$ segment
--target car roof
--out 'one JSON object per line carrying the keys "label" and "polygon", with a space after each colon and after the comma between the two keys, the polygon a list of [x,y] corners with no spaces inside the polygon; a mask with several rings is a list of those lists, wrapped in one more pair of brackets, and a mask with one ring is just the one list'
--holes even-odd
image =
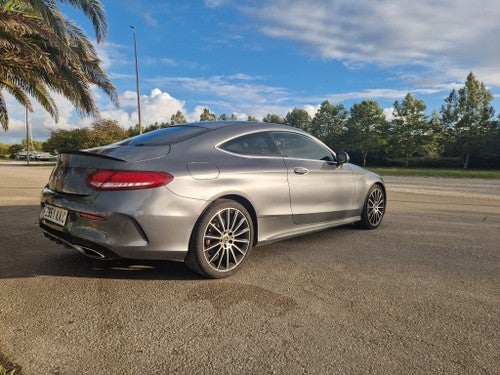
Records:
{"label": "car roof", "polygon": [[304,133],[308,133],[299,128],[281,124],[263,122],[251,121],[205,121],[201,122],[196,122],[178,125],[179,126],[192,126],[201,127],[209,129],[216,130],[230,127],[236,129],[245,131],[248,130],[275,130],[292,131]]}

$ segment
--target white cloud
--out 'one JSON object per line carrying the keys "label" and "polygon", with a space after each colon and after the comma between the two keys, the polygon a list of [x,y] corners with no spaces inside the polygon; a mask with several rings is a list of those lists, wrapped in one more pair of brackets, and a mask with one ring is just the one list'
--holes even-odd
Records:
{"label": "white cloud", "polygon": [[[156,88],[151,91],[149,95],[141,95],[141,123],[146,126],[150,124],[170,121],[170,117],[179,110],[185,112],[185,103],[173,97],[168,92],[162,92],[160,89]],[[125,91],[120,97],[121,109],[110,109],[101,112],[102,117],[117,120],[120,125],[126,128],[134,125],[138,122],[137,105],[137,97],[135,92],[129,91]]]}
{"label": "white cloud", "polygon": [[[59,119],[58,123],[43,109],[39,105],[35,105],[34,112],[28,116],[32,130],[33,138],[42,141],[47,139],[51,130],[62,129],[73,129],[90,126],[95,119],[89,117],[79,118],[70,102],[59,95],[53,94],[59,110]],[[178,111],[186,112],[185,103],[156,88],[147,95],[141,95],[141,110],[142,124],[146,126],[157,122],[170,121],[170,116]],[[119,109],[113,107],[108,103],[101,106],[101,116],[117,121],[120,126],[127,128],[137,123],[137,103],[136,93],[132,91],[125,91],[119,98],[121,105]],[[18,143],[26,136],[25,123],[25,109],[21,106],[10,96],[6,95],[7,104],[10,118],[8,131],[0,134],[0,143]],[[96,99],[102,98],[97,92]]]}
{"label": "white cloud", "polygon": [[224,0],[204,0],[204,3],[206,7],[213,9],[218,7],[224,3]]}
{"label": "white cloud", "polygon": [[[290,97],[288,91],[283,88],[265,85],[253,82],[263,79],[260,77],[255,77],[244,74],[235,74],[227,76],[218,76],[193,78],[189,77],[168,77],[151,79],[150,82],[157,86],[175,86],[179,89],[184,90],[197,95],[201,105],[216,104],[220,106],[228,106],[227,111],[233,110],[242,106],[251,105],[257,106],[258,105],[264,106],[275,105],[286,102]],[[204,100],[203,97],[209,97],[209,100]]]}
{"label": "white cloud", "polygon": [[424,0],[419,1],[365,0],[272,0],[239,7],[245,13],[259,22],[261,32],[273,38],[287,39],[299,43],[306,52],[325,59],[338,59],[350,67],[358,67],[364,64],[378,64],[384,66],[410,65],[420,67],[448,79],[463,79],[469,70],[473,71],[487,83],[500,85],[500,71],[497,63],[500,59],[500,22],[500,7],[497,0],[484,0],[480,2],[465,0],[444,1]]}
{"label": "white cloud", "polygon": [[320,104],[314,106],[312,105],[307,105],[303,108],[309,115],[312,119],[314,117],[316,113],[319,109],[320,108]]}
{"label": "white cloud", "polygon": [[383,112],[385,116],[387,121],[391,121],[394,117],[393,113],[394,109],[395,108],[391,107],[389,108],[385,108],[384,107]]}
{"label": "white cloud", "polygon": [[[193,122],[198,121],[200,120],[200,116],[203,112],[205,108],[208,108],[206,106],[196,106],[194,110],[186,115],[186,118],[188,122]],[[210,109],[210,108],[207,109],[211,110]]]}
{"label": "white cloud", "polygon": [[115,43],[107,42],[99,44],[94,43],[99,58],[102,62],[102,66],[106,71],[111,67],[115,67],[119,65],[133,65],[133,53],[130,46]]}

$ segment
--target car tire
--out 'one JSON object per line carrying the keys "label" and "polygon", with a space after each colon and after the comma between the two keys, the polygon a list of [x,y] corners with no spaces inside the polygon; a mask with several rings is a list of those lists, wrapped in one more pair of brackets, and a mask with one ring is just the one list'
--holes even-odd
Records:
{"label": "car tire", "polygon": [[237,202],[225,199],[214,201],[203,213],[195,226],[192,236],[190,246],[185,262],[194,271],[206,277],[213,278],[222,278],[230,276],[239,270],[247,259],[252,247],[254,230],[251,216],[245,208]]}
{"label": "car tire", "polygon": [[382,221],[383,217],[385,213],[386,203],[386,197],[383,188],[377,184],[372,186],[367,195],[364,205],[361,217],[361,221],[359,223],[360,226],[365,229],[374,229],[378,227]]}

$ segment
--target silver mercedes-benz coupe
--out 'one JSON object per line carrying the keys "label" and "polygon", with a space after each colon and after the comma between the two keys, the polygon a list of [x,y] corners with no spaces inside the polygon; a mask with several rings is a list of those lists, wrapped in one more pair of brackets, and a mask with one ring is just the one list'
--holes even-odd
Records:
{"label": "silver mercedes-benz coupe", "polygon": [[169,127],[137,136],[112,145],[80,151],[59,152],[57,163],[41,196],[40,226],[47,237],[77,250],[90,257],[102,259],[123,258],[185,261],[190,268],[206,277],[219,278],[231,275],[243,265],[253,247],[274,241],[349,223],[357,223],[364,228],[373,229],[379,226],[385,213],[386,193],[382,179],[377,175],[350,163],[346,152],[336,153],[305,131],[287,126],[267,123],[222,121],[218,122],[201,122]]}

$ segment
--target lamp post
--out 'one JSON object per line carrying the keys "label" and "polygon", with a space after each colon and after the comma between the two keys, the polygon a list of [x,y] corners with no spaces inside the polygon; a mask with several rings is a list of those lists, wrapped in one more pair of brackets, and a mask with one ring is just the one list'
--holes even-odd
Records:
{"label": "lamp post", "polygon": [[138,118],[139,134],[142,134],[141,111],[140,108],[140,90],[139,83],[138,64],[137,47],[136,34],[136,30],[134,26],[130,26],[130,27],[133,31],[134,46],[135,62],[136,81],[137,103]]}
{"label": "lamp post", "polygon": [[26,107],[25,110],[26,110],[25,114],[26,132],[26,160],[28,165],[30,165],[30,142],[31,144],[30,135],[29,122],[28,111],[28,107]]}

